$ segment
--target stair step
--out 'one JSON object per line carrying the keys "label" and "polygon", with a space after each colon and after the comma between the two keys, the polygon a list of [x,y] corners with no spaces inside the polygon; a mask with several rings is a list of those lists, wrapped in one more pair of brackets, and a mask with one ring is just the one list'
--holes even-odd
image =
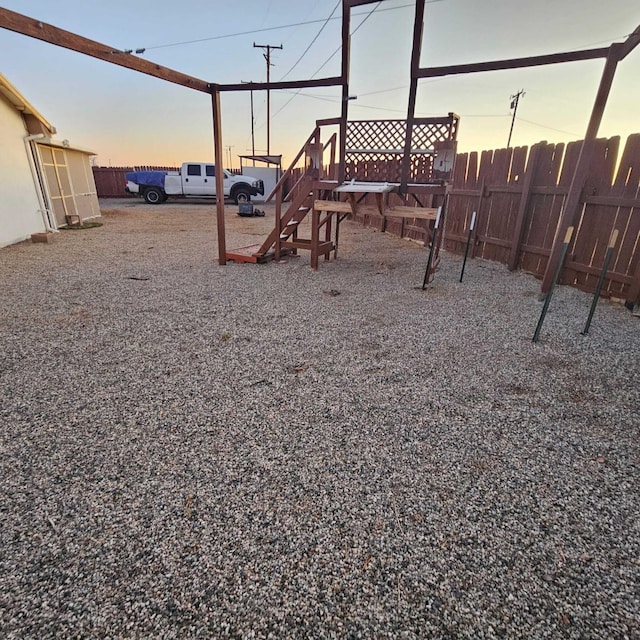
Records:
{"label": "stair step", "polygon": [[[269,251],[265,253],[260,253],[260,249],[261,245],[257,244],[226,251],[226,257],[228,261],[239,263],[264,263],[274,258],[274,251]],[[285,247],[281,251],[281,255],[288,255],[291,251]]]}
{"label": "stair step", "polygon": [[322,200],[318,199],[314,201],[314,209],[318,211],[322,211],[338,213],[345,213],[349,214],[352,213],[352,209],[351,205],[347,202],[340,201]]}

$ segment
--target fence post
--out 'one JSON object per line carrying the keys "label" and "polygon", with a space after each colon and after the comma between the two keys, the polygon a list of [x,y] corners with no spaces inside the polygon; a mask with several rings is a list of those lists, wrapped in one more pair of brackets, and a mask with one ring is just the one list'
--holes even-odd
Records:
{"label": "fence post", "polygon": [[524,178],[519,206],[516,220],[508,263],[508,268],[511,272],[517,268],[525,225],[528,218],[528,212],[532,186],[537,167],[538,157],[540,148],[545,143],[536,143],[531,148]]}

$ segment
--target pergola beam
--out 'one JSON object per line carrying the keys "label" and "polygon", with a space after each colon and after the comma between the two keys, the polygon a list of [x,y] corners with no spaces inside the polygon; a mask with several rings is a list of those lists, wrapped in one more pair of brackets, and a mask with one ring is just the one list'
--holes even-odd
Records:
{"label": "pergola beam", "polygon": [[573,52],[560,53],[529,57],[477,63],[436,67],[420,68],[417,72],[417,77],[426,78],[450,75],[521,68],[600,58],[606,58],[609,48],[604,48],[592,49]]}
{"label": "pergola beam", "polygon": [[206,93],[211,93],[210,86],[208,82],[140,58],[131,54],[40,21],[4,8],[0,8],[0,27],[64,48],[68,49],[155,77],[183,86]]}
{"label": "pergola beam", "polygon": [[347,3],[349,6],[351,8],[363,5],[372,4],[379,1],[380,0],[347,0]]}
{"label": "pergola beam", "polygon": [[222,84],[217,85],[219,92],[236,91],[278,90],[293,89],[299,89],[317,87],[338,86],[342,85],[342,77],[340,76],[326,78],[296,81],[264,82],[258,83],[254,82],[250,82],[238,84]]}

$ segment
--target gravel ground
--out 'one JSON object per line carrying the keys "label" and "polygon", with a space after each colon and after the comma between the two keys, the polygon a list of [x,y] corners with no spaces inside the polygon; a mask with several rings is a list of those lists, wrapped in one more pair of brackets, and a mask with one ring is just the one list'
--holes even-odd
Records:
{"label": "gravel ground", "polygon": [[[427,256],[424,247],[345,222],[340,257],[311,272],[307,253],[282,264],[217,266],[213,208],[189,203],[152,207],[136,201],[103,202],[102,228],[61,232],[51,245],[25,243],[0,250],[0,627],[5,638],[187,638],[640,638],[638,466],[640,320],[618,305],[601,302],[588,337],[581,336],[591,297],[566,287],[557,288],[539,345],[530,342],[540,310],[538,280],[482,260],[470,261],[463,284],[457,283],[461,259],[445,254],[434,285],[426,292],[418,290]],[[259,242],[274,218],[240,218],[228,207],[229,248]]]}

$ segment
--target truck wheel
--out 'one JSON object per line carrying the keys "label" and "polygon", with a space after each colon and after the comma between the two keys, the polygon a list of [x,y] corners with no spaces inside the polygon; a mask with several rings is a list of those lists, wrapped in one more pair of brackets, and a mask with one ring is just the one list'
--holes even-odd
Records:
{"label": "truck wheel", "polygon": [[251,199],[251,195],[248,189],[240,187],[234,193],[233,197],[236,204],[240,204],[249,203]]}
{"label": "truck wheel", "polygon": [[162,191],[158,188],[154,187],[150,187],[145,190],[144,194],[144,198],[147,203],[152,204],[159,204],[164,202],[164,195]]}

